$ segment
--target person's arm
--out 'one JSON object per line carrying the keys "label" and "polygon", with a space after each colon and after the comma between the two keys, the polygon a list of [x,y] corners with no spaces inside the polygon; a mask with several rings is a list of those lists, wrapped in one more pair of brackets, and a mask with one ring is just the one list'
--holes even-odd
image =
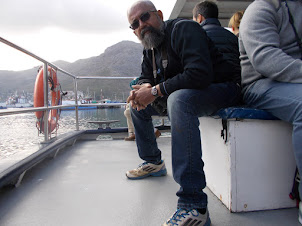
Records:
{"label": "person's arm", "polygon": [[[302,81],[302,63],[301,59],[295,59],[286,53],[281,48],[282,45],[289,46],[285,43],[284,36],[288,41],[290,35],[293,35],[293,31],[291,26],[288,22],[287,30],[283,30],[284,26],[278,25],[276,21],[282,21],[277,17],[283,15],[283,19],[282,23],[288,21],[286,11],[278,14],[275,8],[270,4],[264,1],[258,1],[257,4],[253,4],[246,10],[240,26],[240,37],[248,58],[255,70],[262,75],[271,79],[282,82],[301,83]],[[280,35],[279,32],[280,28],[282,32],[287,32]],[[242,62],[247,59],[242,58]],[[297,45],[294,42],[293,45]]]}
{"label": "person's arm", "polygon": [[207,87],[213,80],[213,75],[212,64],[209,51],[207,37],[205,32],[198,23],[191,21],[181,21],[176,23],[173,29],[171,37],[171,45],[176,54],[180,59],[184,69],[182,73],[178,74],[173,77],[168,79],[164,82],[159,84],[160,92],[165,95],[168,95],[177,90],[182,89],[202,89]]}

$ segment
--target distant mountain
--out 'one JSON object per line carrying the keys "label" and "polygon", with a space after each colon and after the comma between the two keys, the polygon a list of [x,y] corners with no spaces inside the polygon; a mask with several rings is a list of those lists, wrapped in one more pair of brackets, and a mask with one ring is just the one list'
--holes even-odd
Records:
{"label": "distant mountain", "polygon": [[[77,76],[126,76],[135,77],[139,76],[141,72],[142,46],[141,44],[129,41],[122,41],[106,49],[104,53],[98,56],[85,59],[78,60],[73,63],[71,63],[64,61],[57,61],[52,63],[60,68]],[[90,94],[95,94],[97,99],[99,98],[101,91],[105,98],[124,100],[128,95],[130,90],[129,83],[132,80],[122,80],[118,81],[114,80],[92,80],[84,79],[78,82],[78,89],[85,92],[89,89]],[[32,93],[34,88],[34,85],[39,66],[31,69],[22,71],[0,71],[0,95],[2,96],[9,93],[13,93],[17,90]],[[65,75],[61,73],[58,73],[58,79],[61,85],[63,91],[69,90],[73,90],[74,85],[73,80],[70,76]]]}

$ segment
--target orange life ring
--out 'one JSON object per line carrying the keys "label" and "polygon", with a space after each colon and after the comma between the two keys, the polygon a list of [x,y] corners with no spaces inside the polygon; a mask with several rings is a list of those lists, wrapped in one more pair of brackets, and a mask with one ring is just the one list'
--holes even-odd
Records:
{"label": "orange life ring", "polygon": [[[55,106],[60,104],[61,101],[60,96],[59,83],[58,83],[56,71],[52,68],[48,66],[48,78],[49,90],[51,93],[51,106]],[[44,78],[43,71],[43,66],[39,71],[36,78],[34,92],[34,107],[43,107],[44,105],[44,91],[43,82]],[[57,126],[60,111],[57,109],[52,109],[49,115],[48,120],[48,132],[51,133]],[[44,115],[44,111],[36,111],[35,114],[38,120],[37,123],[37,128],[38,126],[40,132],[44,133],[44,121],[43,117]]]}

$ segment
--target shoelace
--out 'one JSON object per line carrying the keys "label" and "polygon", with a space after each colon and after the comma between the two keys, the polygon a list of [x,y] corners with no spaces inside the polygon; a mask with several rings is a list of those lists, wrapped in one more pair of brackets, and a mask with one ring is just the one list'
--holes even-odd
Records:
{"label": "shoelace", "polygon": [[[148,162],[144,162],[138,165],[138,169],[147,164],[150,164]],[[163,161],[159,162],[162,163],[162,162]]]}
{"label": "shoelace", "polygon": [[144,162],[140,164],[139,163],[138,168],[140,168],[145,165],[149,163],[146,162]]}
{"label": "shoelace", "polygon": [[168,223],[172,224],[170,225],[175,225],[177,226],[179,221],[181,221],[183,217],[184,218],[191,213],[194,216],[199,216],[198,215],[198,212],[197,215],[195,213],[194,215],[193,209],[189,209],[189,210],[181,208],[178,208],[176,212],[173,215],[167,222]]}

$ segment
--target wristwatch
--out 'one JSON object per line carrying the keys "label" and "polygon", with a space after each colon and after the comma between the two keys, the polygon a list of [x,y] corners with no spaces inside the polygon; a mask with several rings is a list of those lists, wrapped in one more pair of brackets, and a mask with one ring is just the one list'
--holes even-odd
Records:
{"label": "wristwatch", "polygon": [[153,86],[151,89],[151,94],[156,97],[160,96],[158,94],[158,89],[157,91],[156,86]]}

